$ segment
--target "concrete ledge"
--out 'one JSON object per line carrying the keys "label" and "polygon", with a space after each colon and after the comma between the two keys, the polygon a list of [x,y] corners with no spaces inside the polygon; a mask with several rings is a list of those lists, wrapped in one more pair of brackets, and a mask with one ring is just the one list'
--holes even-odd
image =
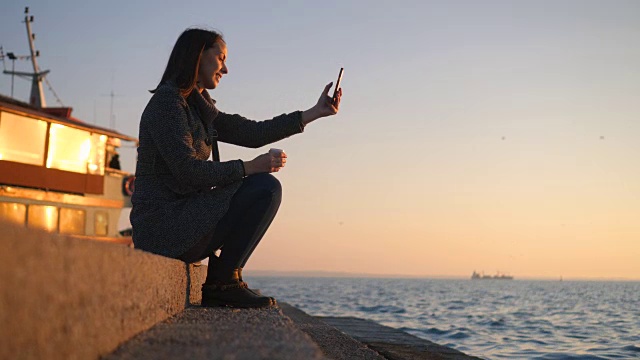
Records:
{"label": "concrete ledge", "polygon": [[369,320],[352,317],[319,317],[319,319],[332,326],[333,326],[359,341],[364,343],[382,355],[389,360],[482,360],[479,358],[467,355],[457,350],[428,341],[396,329],[379,324]]}
{"label": "concrete ledge", "polygon": [[283,313],[291,319],[297,327],[311,337],[318,345],[326,357],[333,360],[351,360],[355,359],[362,360],[385,360],[385,358],[378,353],[357,340],[322,321],[286,303],[279,303]]}
{"label": "concrete ledge", "polygon": [[155,326],[125,343],[113,353],[103,358],[105,360],[166,359],[177,360],[232,359],[237,360],[300,360],[317,360],[326,359],[316,344],[302,332],[276,307],[257,309],[207,308],[193,307]]}
{"label": "concrete ledge", "polygon": [[31,230],[4,223],[0,223],[0,333],[0,359],[94,359],[111,352],[122,342],[181,311],[191,303],[200,303],[200,286],[206,274],[206,267],[195,267],[179,261],[136,250],[120,245],[75,239],[64,236]]}

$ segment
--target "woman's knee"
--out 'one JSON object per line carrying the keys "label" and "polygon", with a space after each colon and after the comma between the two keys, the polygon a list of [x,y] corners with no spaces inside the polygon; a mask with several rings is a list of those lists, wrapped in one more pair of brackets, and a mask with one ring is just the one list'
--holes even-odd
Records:
{"label": "woman's knee", "polygon": [[270,192],[275,198],[280,199],[282,195],[282,187],[280,181],[274,176],[268,173],[260,173],[249,176],[245,181],[251,181],[251,185],[261,190],[265,190]]}

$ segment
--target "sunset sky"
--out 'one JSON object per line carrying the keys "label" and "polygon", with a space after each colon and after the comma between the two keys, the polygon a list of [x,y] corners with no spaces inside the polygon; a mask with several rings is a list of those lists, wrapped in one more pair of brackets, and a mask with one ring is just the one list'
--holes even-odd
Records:
{"label": "sunset sky", "polygon": [[[289,156],[287,166],[275,175],[283,182],[284,198],[277,218],[248,265],[248,270],[316,271],[468,277],[472,271],[505,272],[518,278],[611,279],[640,279],[640,1],[399,1],[392,4],[381,1],[266,2],[138,1],[113,0],[108,2],[31,0],[28,4],[16,1],[3,5],[0,15],[0,46],[21,56],[29,53],[23,17],[24,5],[30,5],[41,69],[51,69],[48,79],[65,105],[74,107],[74,116],[105,127],[109,125],[109,94],[113,89],[116,129],[136,137],[140,116],[161,76],[176,38],[187,26],[201,26],[221,30],[227,40],[229,73],[211,94],[221,110],[259,120],[313,106],[323,88],[344,67],[342,108],[338,116],[316,120],[301,134],[261,149],[244,149],[222,144],[222,160],[251,159],[273,147],[283,148]],[[123,168],[132,172],[135,167],[135,149],[122,149]],[[15,98],[28,99],[30,83],[16,78]],[[11,76],[1,75],[0,94],[10,95]],[[45,91],[49,106],[58,106],[51,91]],[[29,71],[28,62],[16,62],[16,70]]]}

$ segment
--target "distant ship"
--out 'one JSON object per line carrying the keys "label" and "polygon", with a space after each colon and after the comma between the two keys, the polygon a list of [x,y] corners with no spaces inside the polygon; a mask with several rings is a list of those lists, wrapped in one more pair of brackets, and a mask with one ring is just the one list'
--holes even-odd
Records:
{"label": "distant ship", "polygon": [[482,274],[475,271],[473,271],[473,273],[471,277],[472,280],[513,280],[514,278],[515,277],[506,274],[502,274],[499,272],[495,275],[485,275],[483,272]]}

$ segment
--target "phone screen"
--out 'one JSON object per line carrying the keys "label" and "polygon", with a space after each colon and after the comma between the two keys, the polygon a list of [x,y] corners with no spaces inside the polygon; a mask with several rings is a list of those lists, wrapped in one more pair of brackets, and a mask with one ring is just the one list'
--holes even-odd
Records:
{"label": "phone screen", "polygon": [[339,74],[332,97],[335,101],[337,93],[340,87],[341,80],[343,75],[343,72],[344,68],[341,68]]}

